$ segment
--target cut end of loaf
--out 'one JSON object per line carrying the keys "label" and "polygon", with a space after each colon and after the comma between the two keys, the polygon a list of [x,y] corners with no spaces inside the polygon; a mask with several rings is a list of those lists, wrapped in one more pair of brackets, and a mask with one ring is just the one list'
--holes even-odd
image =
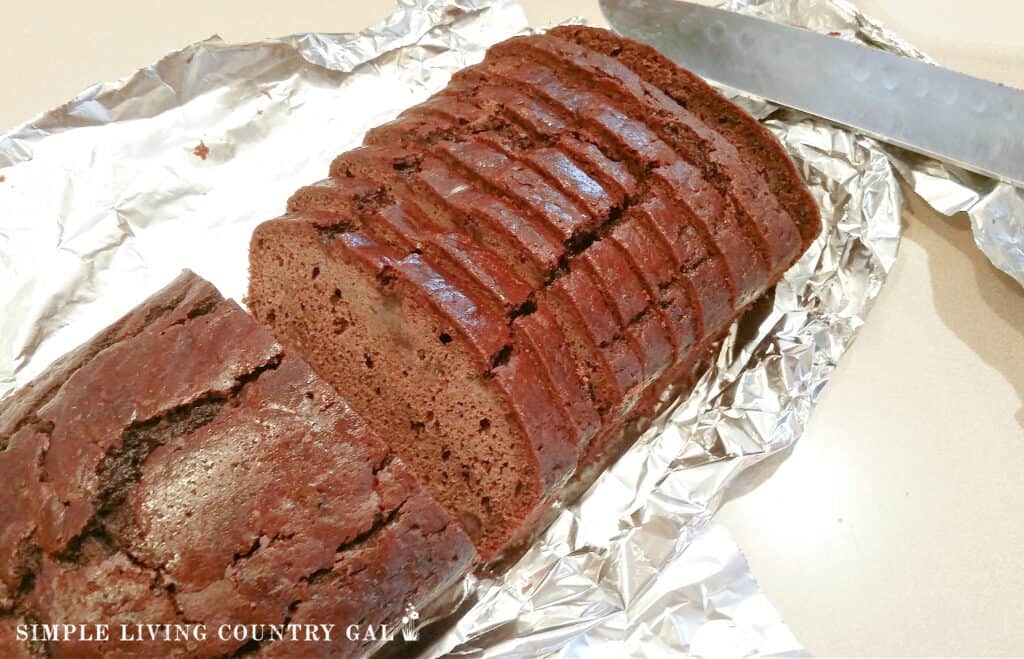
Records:
{"label": "cut end of loaf", "polygon": [[540,498],[542,487],[537,463],[510,406],[494,382],[484,376],[488,364],[481,363],[459,325],[441,323],[426,299],[403,279],[399,263],[380,255],[376,261],[351,245],[357,237],[344,234],[324,238],[311,223],[289,218],[267,222],[255,232],[251,245],[251,275],[248,301],[251,311],[285,343],[301,351],[318,373],[334,386],[416,472],[433,495],[467,531],[484,561],[496,555]]}

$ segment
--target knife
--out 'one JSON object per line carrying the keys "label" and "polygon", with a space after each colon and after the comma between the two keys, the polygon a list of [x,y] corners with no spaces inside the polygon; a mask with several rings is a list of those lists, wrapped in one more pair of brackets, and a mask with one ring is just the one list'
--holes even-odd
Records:
{"label": "knife", "polygon": [[718,9],[675,0],[600,0],[601,9],[611,26],[621,34],[653,46],[684,67],[708,79],[835,122],[886,142],[1024,187],[1024,92],[929,64],[807,30]]}

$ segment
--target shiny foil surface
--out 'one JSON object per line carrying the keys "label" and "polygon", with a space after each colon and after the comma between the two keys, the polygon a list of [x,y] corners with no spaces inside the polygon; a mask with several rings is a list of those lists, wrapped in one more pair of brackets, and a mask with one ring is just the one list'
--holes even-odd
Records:
{"label": "shiny foil surface", "polygon": [[[812,118],[739,96],[738,101],[765,121],[794,156],[822,209],[824,232],[775,290],[734,328],[692,395],[666,399],[664,412],[633,448],[576,503],[564,509],[521,559],[498,579],[469,578],[433,605],[434,633],[415,648],[422,655],[518,656],[660,656],[674,651],[710,656],[801,654],[803,649],[759,590],[740,552],[711,515],[744,471],[796,442],[835,365],[859,329],[897,254],[902,203],[894,162],[916,189],[945,213],[969,208],[979,244],[999,266],[1021,273],[1020,191],[885,150],[873,141]],[[332,157],[359,143],[363,133],[444,86],[452,72],[482,58],[486,46],[527,29],[525,16],[514,0],[402,0],[393,16],[359,34],[306,34],[253,43],[229,44],[213,39],[191,45],[119,82],[98,85],[0,138],[0,305],[0,395],[28,382],[56,357],[80,343],[189,267],[238,300],[246,290],[248,237],[256,224],[280,214],[292,190],[324,177]],[[919,56],[917,52],[843,3],[780,1],[732,3],[731,7]]]}

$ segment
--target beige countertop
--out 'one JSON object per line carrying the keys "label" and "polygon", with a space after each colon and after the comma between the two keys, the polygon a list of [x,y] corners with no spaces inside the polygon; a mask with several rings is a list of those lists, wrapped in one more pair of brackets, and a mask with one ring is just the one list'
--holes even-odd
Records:
{"label": "beige countertop", "polygon": [[[994,269],[974,246],[965,217],[942,219],[911,198],[900,256],[866,326],[838,369],[806,433],[789,458],[757,488],[727,503],[720,516],[745,552],[765,592],[810,651],[822,655],[951,655],[1024,654],[1024,504],[1024,289]],[[240,0],[177,0],[158,9],[151,3],[109,0],[68,9],[64,3],[6,2],[0,12],[4,35],[0,65],[0,128],[12,126],[67,99],[94,81],[118,79],[171,50],[216,33],[233,42],[302,31],[355,31],[392,11],[392,0],[297,0],[260,6]],[[1024,88],[1024,5],[1017,0],[859,0],[856,4],[945,65]],[[577,15],[601,23],[596,0],[522,0],[534,25]]]}

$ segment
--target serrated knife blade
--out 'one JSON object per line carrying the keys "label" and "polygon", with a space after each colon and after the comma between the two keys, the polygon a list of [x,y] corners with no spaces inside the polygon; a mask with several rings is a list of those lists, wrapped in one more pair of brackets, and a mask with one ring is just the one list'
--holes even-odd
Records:
{"label": "serrated knife blade", "polygon": [[807,30],[679,0],[600,0],[602,11],[613,28],[625,36],[650,44],[684,67],[708,79],[838,123],[884,141],[1024,187],[1024,92],[929,64]]}

